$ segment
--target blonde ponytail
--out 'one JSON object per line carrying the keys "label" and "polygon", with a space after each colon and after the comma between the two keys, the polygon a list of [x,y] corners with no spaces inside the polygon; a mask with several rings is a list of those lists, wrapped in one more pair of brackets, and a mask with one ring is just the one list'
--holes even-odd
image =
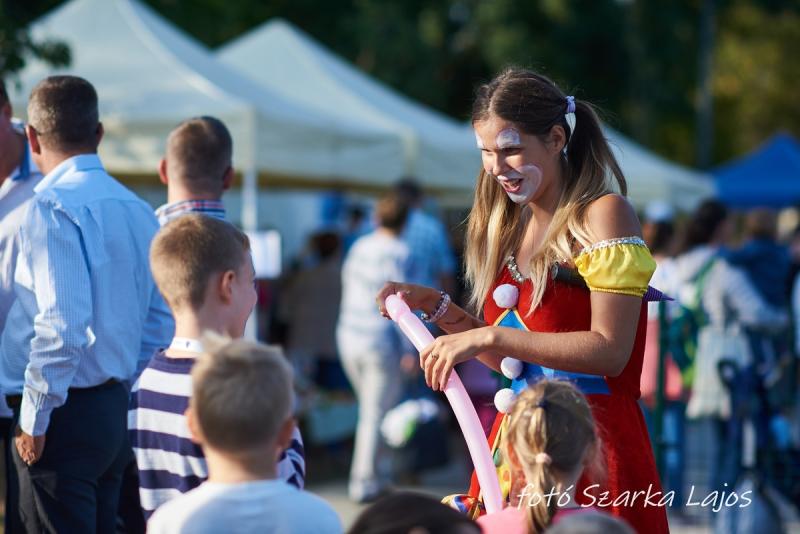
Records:
{"label": "blonde ponytail", "polygon": [[541,380],[523,392],[513,406],[507,431],[504,435],[503,450],[512,468],[512,477],[523,476],[527,485],[519,506],[527,508],[530,532],[535,533],[543,532],[551,522],[559,505],[559,497],[568,489],[560,486],[559,481],[589,464],[592,474],[599,472],[597,450],[598,438],[593,417],[586,398],[570,382],[555,380]]}

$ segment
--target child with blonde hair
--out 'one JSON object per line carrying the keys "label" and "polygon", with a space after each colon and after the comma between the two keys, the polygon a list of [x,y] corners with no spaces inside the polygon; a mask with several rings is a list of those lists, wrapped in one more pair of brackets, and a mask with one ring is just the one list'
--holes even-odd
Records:
{"label": "child with blonde hair", "polygon": [[152,516],[148,524],[150,534],[206,534],[233,532],[240,534],[274,533],[296,533],[341,534],[342,528],[336,512],[323,500],[288,483],[279,476],[277,462],[280,453],[288,447],[295,429],[293,414],[294,399],[292,369],[279,348],[241,340],[234,340],[209,333],[203,337],[204,354],[199,355],[191,371],[192,393],[186,415],[192,440],[202,446],[207,460],[209,476],[201,485],[161,506]]}
{"label": "child with blonde hair", "polygon": [[[185,214],[162,227],[153,240],[150,253],[151,270],[157,286],[173,313],[175,320],[175,336],[167,349],[156,351],[132,390],[128,415],[128,430],[138,469],[140,503],[146,520],[158,507],[200,485],[208,476],[206,457],[201,447],[192,441],[185,414],[192,392],[191,372],[197,357],[206,350],[199,337],[205,332],[214,332],[234,338],[241,337],[257,298],[254,286],[254,270],[248,237],[230,223],[200,214]],[[305,465],[302,437],[295,426],[292,438],[276,460],[278,477],[301,489],[304,485]]]}
{"label": "child with blonde hair", "polygon": [[504,434],[502,449],[511,470],[515,485],[512,489],[510,505],[501,512],[481,517],[478,521],[485,533],[539,533],[566,516],[578,513],[599,513],[595,508],[579,506],[575,499],[575,492],[578,481],[585,469],[592,478],[602,472],[601,457],[598,453],[599,439],[592,413],[586,398],[568,381],[543,379],[521,393],[511,411],[507,430]]}

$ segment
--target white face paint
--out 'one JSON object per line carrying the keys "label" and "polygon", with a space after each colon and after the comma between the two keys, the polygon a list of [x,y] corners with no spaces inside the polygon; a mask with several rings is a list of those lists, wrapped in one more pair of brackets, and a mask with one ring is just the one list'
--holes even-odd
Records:
{"label": "white face paint", "polygon": [[475,136],[476,140],[477,148],[481,150],[485,149],[485,146],[477,131],[474,131]]}
{"label": "white face paint", "polygon": [[541,185],[542,181],[542,171],[537,165],[531,164],[526,164],[516,169],[512,169],[496,178],[510,199],[517,204],[526,204],[530,202]]}
{"label": "white face paint", "polygon": [[521,141],[520,136],[517,130],[513,128],[507,128],[500,131],[497,135],[495,140],[497,148],[501,150],[513,147],[521,147]]}
{"label": "white face paint", "polygon": [[[495,178],[512,201],[517,204],[526,204],[531,202],[542,183],[543,177],[540,167],[534,164],[524,164],[514,168],[508,158],[518,161],[517,152],[512,155],[500,154],[496,155],[507,163],[499,165],[507,170]],[[496,149],[490,152],[505,151],[512,149],[523,149],[520,133],[514,127],[507,127],[498,132],[495,138]],[[493,170],[490,156],[484,155],[484,171],[491,176]],[[476,131],[476,140],[480,149],[485,150],[484,143]]]}

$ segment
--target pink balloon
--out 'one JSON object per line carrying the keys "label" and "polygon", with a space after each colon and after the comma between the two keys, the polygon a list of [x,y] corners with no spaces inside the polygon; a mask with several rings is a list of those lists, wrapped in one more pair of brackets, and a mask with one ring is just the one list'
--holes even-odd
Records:
{"label": "pink balloon", "polygon": [[[448,379],[444,392],[453,410],[466,441],[477,476],[487,514],[502,511],[502,500],[498,478],[487,440],[474,407],[455,369],[453,369]],[[412,313],[407,305],[398,294],[387,296],[385,303],[387,311],[403,332],[420,352],[433,342],[434,338],[417,316]]]}

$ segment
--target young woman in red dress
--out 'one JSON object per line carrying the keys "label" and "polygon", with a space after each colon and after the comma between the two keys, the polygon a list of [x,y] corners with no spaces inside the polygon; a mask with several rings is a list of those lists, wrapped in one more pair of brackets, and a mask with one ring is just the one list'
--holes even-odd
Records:
{"label": "young woman in red dress", "polygon": [[[489,440],[495,450],[507,412],[516,392],[543,376],[572,380],[588,398],[598,427],[607,474],[596,483],[584,476],[576,492],[576,500],[623,517],[639,532],[668,533],[666,511],[646,427],[637,403],[646,327],[646,304],[642,299],[656,265],[642,239],[639,221],[625,196],[626,182],[605,138],[592,105],[566,95],[548,78],[528,70],[509,69],[478,90],[472,120],[483,163],[469,220],[466,247],[466,269],[473,308],[482,311],[482,320],[453,304],[437,289],[389,282],[377,296],[381,312],[386,295],[401,291],[410,306],[423,311],[446,332],[419,355],[427,382],[433,389],[442,389],[454,365],[474,358],[514,379],[510,389],[499,392],[495,400],[500,412]],[[551,275],[556,267],[576,270],[585,282],[585,287],[563,282]],[[514,503],[514,481],[500,458],[496,458],[504,491]],[[472,495],[477,498],[479,489],[473,482]]]}

